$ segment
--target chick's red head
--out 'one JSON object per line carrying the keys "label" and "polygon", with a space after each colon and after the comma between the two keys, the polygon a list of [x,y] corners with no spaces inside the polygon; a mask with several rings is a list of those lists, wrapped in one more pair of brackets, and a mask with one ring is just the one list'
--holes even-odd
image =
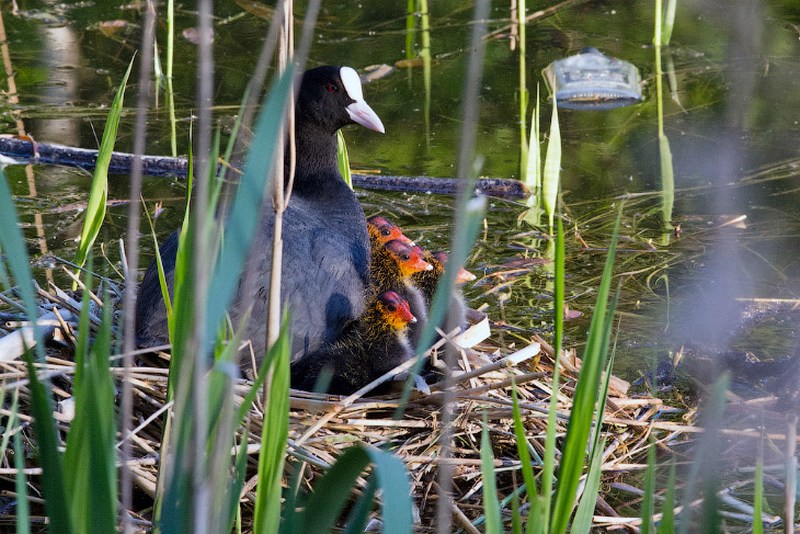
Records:
{"label": "chick's red head", "polygon": [[409,303],[397,293],[393,291],[388,291],[381,293],[378,297],[379,307],[386,321],[393,329],[398,330],[403,328],[410,323],[415,323],[416,319],[410,310]]}

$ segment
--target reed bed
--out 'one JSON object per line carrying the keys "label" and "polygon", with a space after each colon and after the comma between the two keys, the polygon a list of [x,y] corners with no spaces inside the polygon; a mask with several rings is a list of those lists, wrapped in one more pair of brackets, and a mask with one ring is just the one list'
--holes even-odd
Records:
{"label": "reed bed", "polygon": [[[512,387],[516,386],[534,471],[538,472],[544,452],[548,409],[553,387],[553,349],[544,339],[533,336],[529,346],[501,346],[491,337],[458,352],[459,371],[452,410],[454,445],[446,461],[454,468],[454,516],[457,526],[467,532],[482,530],[481,432],[484,416],[488,423],[501,506],[508,511],[507,500],[522,484],[512,417]],[[343,398],[292,390],[287,461],[283,487],[295,480],[310,490],[321,473],[329,468],[344,449],[355,443],[390,450],[407,464],[413,486],[413,500],[418,513],[415,531],[431,532],[437,497],[436,474],[440,464],[438,438],[443,429],[440,414],[444,397],[440,385],[432,384],[429,392],[415,391],[399,417],[400,393],[378,397],[354,396]],[[659,450],[685,445],[700,429],[693,425],[693,416],[652,397],[630,395],[628,382],[611,376],[604,418],[603,486],[608,491],[619,492],[621,480],[625,480],[624,490],[636,492],[637,477],[624,477],[645,470],[650,433],[657,430]],[[117,435],[117,447],[129,439],[134,455],[127,463],[137,489],[131,514],[140,529],[150,530],[151,506],[157,487],[159,455],[164,415],[173,405],[166,404],[169,356],[165,353],[138,354],[138,365],[128,374],[135,404],[129,435]],[[46,363],[36,365],[40,375],[51,380],[61,441],[71,424],[73,356],[78,301],[54,286],[38,292],[40,309],[52,313]],[[19,403],[15,410],[5,404],[1,413],[12,432],[20,432],[28,455],[32,452],[31,412],[25,363],[4,348],[0,369],[0,383],[5,385],[7,399],[18,396]],[[263,410],[257,399],[237,440],[246,439],[250,466],[241,496],[243,526],[249,525],[256,482],[255,472],[260,444]],[[581,361],[572,350],[560,357],[561,375],[558,391],[558,437],[565,433]],[[641,520],[615,508],[615,498],[600,494],[594,526],[633,528]],[[0,342],[7,344],[25,333],[26,322],[18,320],[15,297],[9,293],[3,296],[4,337]],[[37,497],[40,468],[25,469],[30,485],[33,524],[46,521]],[[7,447],[1,473],[5,498],[14,499],[13,449]],[[253,383],[240,378],[233,392],[239,404]],[[104,280],[112,295],[123,294],[113,281]],[[442,339],[433,349],[434,357],[443,350],[446,342]],[[111,369],[115,379],[122,379],[123,368]],[[98,308],[102,306],[101,298],[92,298]],[[112,356],[112,366],[122,358]]]}

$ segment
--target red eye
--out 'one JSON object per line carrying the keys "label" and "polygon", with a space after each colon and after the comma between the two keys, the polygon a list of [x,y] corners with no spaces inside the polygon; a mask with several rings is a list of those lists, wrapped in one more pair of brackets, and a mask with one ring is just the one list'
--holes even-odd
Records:
{"label": "red eye", "polygon": [[338,91],[338,87],[333,83],[330,82],[326,84],[326,89],[327,91],[332,93]]}

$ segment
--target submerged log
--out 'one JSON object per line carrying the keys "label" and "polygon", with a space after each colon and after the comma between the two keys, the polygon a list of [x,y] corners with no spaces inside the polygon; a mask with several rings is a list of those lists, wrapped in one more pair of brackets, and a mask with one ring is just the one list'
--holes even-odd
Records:
{"label": "submerged log", "polygon": [[[53,144],[38,144],[29,139],[12,136],[0,136],[0,155],[10,158],[19,163],[71,166],[89,170],[94,169],[98,154],[97,150],[86,149]],[[461,181],[457,179],[420,176],[399,176],[352,174],[353,184],[358,188],[377,190],[441,194],[445,195],[458,193]],[[188,159],[159,156],[142,156],[143,173],[148,176],[165,177],[185,177],[187,173]],[[515,199],[528,196],[528,191],[522,183],[516,180],[495,178],[477,180],[475,189],[476,193],[503,198]],[[134,155],[129,153],[113,152],[109,167],[109,174],[129,174],[132,170]]]}

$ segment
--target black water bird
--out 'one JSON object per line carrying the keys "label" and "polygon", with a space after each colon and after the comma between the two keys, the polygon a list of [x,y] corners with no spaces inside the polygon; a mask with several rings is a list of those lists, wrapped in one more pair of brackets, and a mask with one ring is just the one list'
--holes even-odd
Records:
{"label": "black water bird", "polygon": [[[335,341],[347,323],[361,315],[364,309],[369,280],[370,251],[365,216],[356,196],[344,181],[338,169],[336,131],[346,125],[356,123],[383,134],[385,128],[377,115],[364,100],[359,77],[353,68],[325,66],[304,72],[296,103],[296,165],[293,192],[283,219],[283,271],[281,287],[282,301],[291,310],[292,359],[296,360],[326,343]],[[244,269],[255,273],[255,296],[251,317],[245,329],[245,339],[250,338],[257,358],[265,351],[267,301],[274,222],[274,213],[267,209]],[[152,346],[168,342],[167,317],[161,294],[155,262],[151,262],[141,284],[137,309],[137,336],[140,346]],[[161,253],[170,294],[173,289],[177,232],[172,234],[162,246]],[[241,283],[229,312],[235,326],[244,313]]]}

